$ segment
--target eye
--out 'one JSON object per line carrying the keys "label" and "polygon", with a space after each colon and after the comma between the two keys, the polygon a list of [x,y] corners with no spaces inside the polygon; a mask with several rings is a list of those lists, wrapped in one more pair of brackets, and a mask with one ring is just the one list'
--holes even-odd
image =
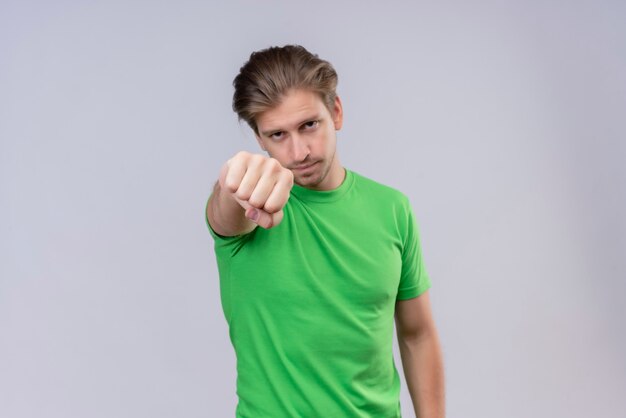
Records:
{"label": "eye", "polygon": [[269,135],[271,139],[275,140],[279,140],[283,137],[284,133],[281,131],[277,131],[279,132],[275,132]]}
{"label": "eye", "polygon": [[302,125],[303,129],[308,130],[313,129],[317,127],[319,123],[319,121],[315,120],[311,121],[309,121],[305,123]]}

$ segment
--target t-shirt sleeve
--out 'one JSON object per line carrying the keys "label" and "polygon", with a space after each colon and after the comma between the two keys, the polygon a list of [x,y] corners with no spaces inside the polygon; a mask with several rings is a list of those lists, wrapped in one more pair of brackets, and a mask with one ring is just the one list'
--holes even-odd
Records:
{"label": "t-shirt sleeve", "polygon": [[401,276],[397,294],[396,300],[401,300],[410,299],[419,296],[431,287],[431,281],[425,267],[424,259],[420,243],[419,230],[414,213],[407,198],[404,205],[404,214],[405,224],[402,232],[404,232],[404,243],[402,251],[402,261]]}

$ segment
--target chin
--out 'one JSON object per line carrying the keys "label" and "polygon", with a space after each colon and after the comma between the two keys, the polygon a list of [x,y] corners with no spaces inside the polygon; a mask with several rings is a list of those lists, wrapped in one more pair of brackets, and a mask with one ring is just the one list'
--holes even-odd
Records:
{"label": "chin", "polygon": [[294,182],[303,187],[312,188],[316,188],[324,181],[325,177],[324,173],[318,173],[313,173],[308,176],[300,176],[294,177]]}
{"label": "chin", "polygon": [[322,179],[318,176],[307,176],[305,177],[295,177],[294,180],[295,183],[303,187],[309,187],[309,188],[317,186],[322,182]]}

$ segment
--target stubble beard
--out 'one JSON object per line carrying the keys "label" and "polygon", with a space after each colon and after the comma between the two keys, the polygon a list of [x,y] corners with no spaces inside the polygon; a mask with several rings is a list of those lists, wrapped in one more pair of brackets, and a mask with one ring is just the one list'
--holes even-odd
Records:
{"label": "stubble beard", "polygon": [[334,152],[330,159],[323,159],[316,162],[319,165],[315,171],[311,175],[305,176],[294,176],[294,182],[302,187],[315,189],[326,179],[330,171],[335,158],[335,154]]}

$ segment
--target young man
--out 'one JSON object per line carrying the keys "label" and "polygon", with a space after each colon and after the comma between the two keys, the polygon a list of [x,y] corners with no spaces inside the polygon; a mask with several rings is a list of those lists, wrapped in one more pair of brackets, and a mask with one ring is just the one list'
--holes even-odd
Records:
{"label": "young man", "polygon": [[394,418],[401,417],[399,396],[400,382],[392,351],[394,317],[405,377],[417,417],[438,418],[444,417],[444,385],[442,355],[427,293],[431,283],[424,266],[415,217],[405,194],[342,167],[336,151],[336,131],[342,128],[342,102],[336,94],[337,74],[331,65],[300,46],[273,47],[253,53],[234,81],[233,109],[253,130],[260,146],[269,156],[239,152],[224,164],[206,207],[207,225],[214,240],[220,278],[221,301],[237,360],[237,417],[254,418]]}

